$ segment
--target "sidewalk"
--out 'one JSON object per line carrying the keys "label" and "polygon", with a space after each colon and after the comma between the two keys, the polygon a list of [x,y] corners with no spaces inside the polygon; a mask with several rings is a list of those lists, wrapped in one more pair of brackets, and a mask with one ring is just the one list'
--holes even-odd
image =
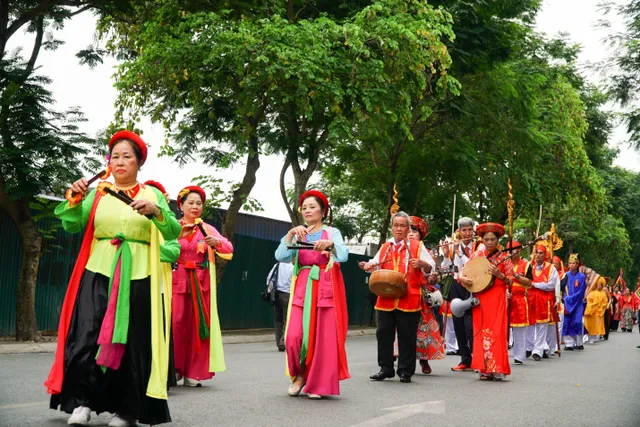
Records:
{"label": "sidewalk", "polygon": [[[18,342],[2,339],[0,342],[0,355],[13,354],[44,353],[54,353],[56,348],[57,343],[57,339],[39,342]],[[223,344],[233,344],[258,343],[275,341],[273,330],[257,329],[250,330],[238,330],[222,331]],[[364,336],[371,336],[375,335],[375,328],[371,327],[350,327],[347,336],[350,338]]]}

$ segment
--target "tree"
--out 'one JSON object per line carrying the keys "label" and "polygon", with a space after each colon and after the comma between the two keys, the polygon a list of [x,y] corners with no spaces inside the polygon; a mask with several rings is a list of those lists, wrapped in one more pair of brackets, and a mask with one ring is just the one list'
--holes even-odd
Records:
{"label": "tree", "polygon": [[[105,29],[114,30],[115,37],[108,43],[113,52],[127,58],[118,72],[118,85],[123,112],[130,111],[134,119],[148,113],[154,121],[163,123],[176,146],[166,150],[184,161],[198,152],[209,164],[230,163],[247,154],[247,167],[244,181],[232,200],[223,227],[224,235],[231,237],[236,213],[253,186],[261,152],[283,152],[294,171],[296,196],[301,195],[318,163],[322,151],[336,140],[348,140],[357,122],[395,121],[402,123],[426,113],[423,105],[414,106],[400,87],[424,91],[428,82],[439,76],[442,91],[452,84],[445,71],[450,61],[440,37],[452,37],[449,14],[420,1],[381,0],[361,10],[356,7],[362,2],[344,2],[348,12],[330,2],[321,3],[328,8],[324,14],[310,13],[307,2],[287,2],[286,8],[269,5],[263,14],[254,9],[252,15],[237,20],[233,11],[186,10],[179,2],[168,2],[151,12],[144,8],[144,25],[139,21],[121,23],[116,16],[104,21]],[[298,221],[295,210],[290,208],[292,222]]]}
{"label": "tree", "polygon": [[[507,177],[511,177],[519,203],[516,215],[537,219],[538,204],[544,204],[548,224],[554,221],[559,223],[580,208],[580,218],[593,227],[602,217],[607,205],[601,179],[590,161],[586,144],[588,128],[579,77],[575,71],[575,48],[561,41],[546,42],[524,28],[508,23],[514,33],[522,36],[512,44],[522,47],[513,50],[512,58],[506,61],[490,60],[494,52],[479,50],[478,55],[465,56],[482,65],[472,72],[466,72],[458,57],[454,56],[453,71],[457,66],[464,72],[459,77],[462,87],[461,96],[443,99],[424,123],[413,131],[414,143],[405,148],[405,156],[393,146],[386,147],[378,140],[373,147],[345,145],[337,149],[333,164],[324,169],[326,180],[346,182],[353,189],[354,199],[360,197],[366,203],[369,199],[363,194],[377,194],[377,201],[391,202],[387,190],[397,181],[402,208],[418,215],[433,214],[432,231],[448,234],[452,194],[458,193],[458,214],[477,214],[479,221],[506,222]],[[592,130],[592,155],[596,157],[605,150],[600,144],[607,138]],[[590,109],[593,122],[606,127],[608,118],[598,113],[595,107]],[[385,189],[373,186],[372,182],[384,182]],[[382,240],[387,228],[383,226],[381,232]],[[594,95],[592,105],[599,106]],[[387,209],[379,213],[388,217]]]}
{"label": "tree", "polygon": [[[625,32],[611,32],[607,39],[608,45],[613,54],[601,67],[609,72],[609,92],[625,111],[622,115],[627,127],[627,131],[629,135],[629,141],[636,149],[640,148],[640,108],[638,95],[640,87],[639,77],[640,73],[640,0],[628,0],[625,4],[619,5],[613,2],[603,2],[601,9],[604,15],[615,13],[625,21]],[[611,24],[603,19],[600,24],[609,29]]]}
{"label": "tree", "polygon": [[[37,72],[37,58],[42,50],[55,50],[62,42],[46,35],[63,26],[67,20],[84,11],[109,5],[113,6],[122,2],[57,0],[41,1],[24,1],[0,1],[0,206],[9,216],[16,225],[22,246],[22,259],[17,287],[16,340],[30,340],[38,337],[35,310],[35,287],[39,261],[42,248],[42,237],[37,228],[31,209],[37,196],[46,192],[59,191],[61,186],[78,178],[83,170],[95,170],[96,162],[92,149],[95,141],[78,130],[78,124],[85,119],[76,107],[61,113],[50,108],[54,101],[51,93],[45,88],[51,81]],[[10,55],[5,51],[8,43],[17,32],[25,29],[35,37],[26,59],[18,53]]]}

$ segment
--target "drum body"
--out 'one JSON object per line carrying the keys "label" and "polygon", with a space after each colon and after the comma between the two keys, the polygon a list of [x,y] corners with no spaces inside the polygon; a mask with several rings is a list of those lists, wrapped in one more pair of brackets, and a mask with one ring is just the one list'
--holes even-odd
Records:
{"label": "drum body", "polygon": [[487,258],[479,257],[468,261],[463,270],[463,275],[473,280],[472,285],[464,287],[469,291],[473,293],[479,293],[488,289],[493,285],[494,277],[488,271],[491,264]]}
{"label": "drum body", "polygon": [[385,298],[401,298],[405,296],[407,292],[407,283],[405,275],[396,271],[390,270],[377,270],[372,273],[369,282],[369,287],[372,293]]}

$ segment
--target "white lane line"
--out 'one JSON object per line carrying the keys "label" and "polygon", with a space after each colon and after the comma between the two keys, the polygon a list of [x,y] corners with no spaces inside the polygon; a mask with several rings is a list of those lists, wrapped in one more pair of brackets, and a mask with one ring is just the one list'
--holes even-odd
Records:
{"label": "white lane line", "polygon": [[441,400],[436,401],[428,401],[420,403],[385,408],[381,410],[390,411],[390,413],[380,416],[371,419],[351,426],[352,427],[379,427],[388,425],[422,413],[439,414],[445,414],[445,402]]}
{"label": "white lane line", "polygon": [[14,409],[27,408],[40,406],[45,405],[49,403],[49,401],[42,401],[40,402],[25,403],[17,404],[13,404],[0,406],[0,410],[7,409]]}

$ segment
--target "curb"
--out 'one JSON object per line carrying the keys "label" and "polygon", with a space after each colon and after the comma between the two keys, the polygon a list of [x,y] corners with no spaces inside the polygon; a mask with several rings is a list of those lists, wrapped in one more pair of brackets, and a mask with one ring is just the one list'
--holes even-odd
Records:
{"label": "curb", "polygon": [[[9,343],[5,342],[0,344],[0,355],[30,354],[35,353],[55,353],[57,341],[43,342]],[[274,332],[269,333],[246,335],[241,334],[225,335],[222,338],[223,344],[238,344],[259,343],[270,342],[275,340]],[[365,329],[354,329],[347,332],[347,337],[351,338],[369,336],[374,336],[376,331],[375,328],[367,328]]]}

